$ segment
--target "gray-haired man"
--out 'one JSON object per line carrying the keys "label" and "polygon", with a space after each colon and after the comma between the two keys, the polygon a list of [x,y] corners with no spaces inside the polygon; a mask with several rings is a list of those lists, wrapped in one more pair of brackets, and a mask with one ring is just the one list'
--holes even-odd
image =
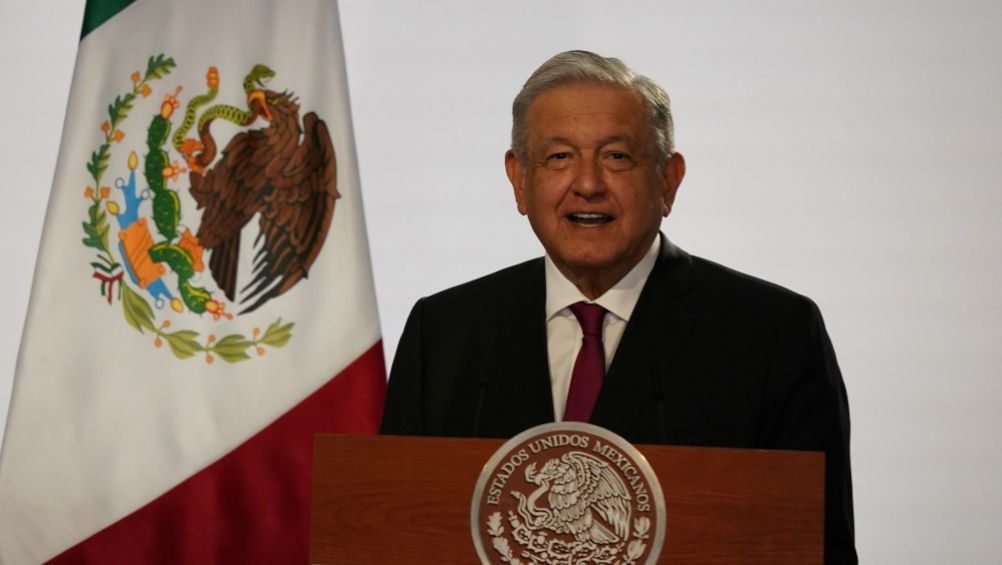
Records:
{"label": "gray-haired man", "polygon": [[527,217],[547,255],[417,301],[407,323],[393,364],[382,426],[383,433],[453,436],[510,437],[534,425],[561,419],[590,421],[635,442],[822,451],[826,453],[826,562],[855,563],[849,448],[849,415],[844,385],[818,309],[808,298],[683,252],[659,232],[685,173],[685,159],[676,151],[668,97],[661,87],[615,60],[580,50],[555,55],[532,75],[513,103],[512,145],[505,162],[519,212]]}

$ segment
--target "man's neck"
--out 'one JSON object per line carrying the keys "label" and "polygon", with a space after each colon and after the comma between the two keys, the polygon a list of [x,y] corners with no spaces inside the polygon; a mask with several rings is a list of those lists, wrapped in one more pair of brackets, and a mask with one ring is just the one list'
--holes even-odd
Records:
{"label": "man's neck", "polygon": [[[584,296],[593,301],[604,294],[632,271],[644,258],[651,247],[645,247],[633,260],[623,266],[613,270],[584,268],[576,269],[570,266],[554,263],[554,265]],[[656,235],[652,245],[660,245],[660,236]]]}
{"label": "man's neck", "polygon": [[590,300],[594,300],[601,296],[611,288],[629,272],[635,265],[635,263],[624,270],[596,272],[592,272],[586,269],[575,270],[565,266],[558,266],[562,274],[580,290],[582,294]]}

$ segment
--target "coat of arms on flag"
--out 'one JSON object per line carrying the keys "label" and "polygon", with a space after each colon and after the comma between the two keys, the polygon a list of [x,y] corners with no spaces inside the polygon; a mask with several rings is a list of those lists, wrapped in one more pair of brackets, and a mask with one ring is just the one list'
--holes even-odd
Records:
{"label": "coat of arms on flag", "polygon": [[[267,347],[282,347],[291,339],[294,323],[279,318],[266,327],[219,337],[187,328],[173,328],[167,319],[158,321],[157,311],[168,307],[175,312],[232,319],[226,303],[238,300],[247,313],[289,290],[306,277],[323,247],[337,200],[335,154],[326,124],[312,111],[299,120],[299,104],[292,93],[268,90],[265,85],[277,74],[264,64],[256,64],[243,79],[244,107],[217,102],[221,72],[213,65],[207,70],[204,91],[190,98],[181,112],[182,84],[167,92],[148,120],[141,161],[134,148],[122,159],[119,149],[128,143],[120,126],[134,113],[141,114],[154,82],[167,78],[176,65],[173,59],[160,53],[149,58],[144,72],[132,72],[132,87],[108,104],[108,119],[101,124],[102,141],[87,163],[91,183],[83,192],[90,203],[83,226],[85,246],[95,249],[94,274],[109,305],[117,295],[127,323],[141,333],[152,332],[157,348],[166,342],[173,354],[182,360],[203,351],[208,363],[217,356],[229,363],[249,359],[248,349],[264,356]],[[237,270],[243,228],[259,216],[252,280],[238,292]],[[212,126],[217,120],[248,127],[264,121],[265,126],[240,132],[219,148]],[[184,223],[193,215],[186,207],[181,184],[188,178],[190,195],[203,215],[195,228]],[[115,190],[102,185],[110,168],[119,163],[127,165],[128,173],[114,180]],[[206,253],[213,286],[204,283]]]}

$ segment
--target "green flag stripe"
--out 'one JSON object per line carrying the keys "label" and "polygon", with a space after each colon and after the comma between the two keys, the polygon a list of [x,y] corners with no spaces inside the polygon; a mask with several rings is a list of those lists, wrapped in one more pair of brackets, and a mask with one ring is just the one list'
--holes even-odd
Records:
{"label": "green flag stripe", "polygon": [[116,14],[134,2],[136,0],[88,0],[85,5],[81,35],[81,40],[85,37],[92,31],[97,28]]}

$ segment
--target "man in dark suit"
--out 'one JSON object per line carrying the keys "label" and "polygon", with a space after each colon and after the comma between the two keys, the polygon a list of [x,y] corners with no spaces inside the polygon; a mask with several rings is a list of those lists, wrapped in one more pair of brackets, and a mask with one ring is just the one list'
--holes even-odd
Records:
{"label": "man in dark suit", "polygon": [[675,151],[668,97],[657,83],[635,74],[619,61],[576,50],[554,56],[532,75],[514,102],[512,148],[505,157],[519,212],[527,216],[547,255],[417,301],[407,322],[391,370],[382,433],[508,438],[530,427],[559,419],[588,421],[616,432],[631,442],[824,451],[826,455],[826,562],[856,563],[849,456],[849,417],[844,385],[818,309],[808,298],[683,252],[658,231],[685,173],[684,159]]}

